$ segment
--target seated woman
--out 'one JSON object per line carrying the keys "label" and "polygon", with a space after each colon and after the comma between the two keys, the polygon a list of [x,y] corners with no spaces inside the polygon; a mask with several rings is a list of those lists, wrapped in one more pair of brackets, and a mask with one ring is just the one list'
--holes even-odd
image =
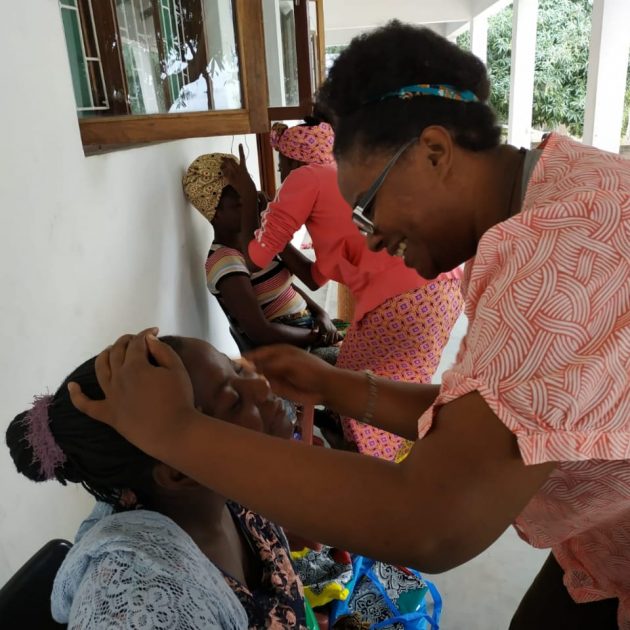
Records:
{"label": "seated woman", "polygon": [[208,288],[218,299],[225,312],[253,346],[283,343],[309,348],[316,348],[315,353],[333,364],[339,351],[334,345],[342,339],[327,313],[306,294],[294,285],[292,273],[278,258],[274,258],[268,266],[251,274],[240,248],[239,234],[241,226],[241,199],[235,189],[227,183],[222,171],[222,163],[225,158],[237,159],[229,155],[214,153],[200,156],[190,165],[183,179],[184,191],[188,200],[213,225],[215,237],[206,265]]}
{"label": "seated woman", "polygon": [[[306,628],[302,584],[293,569],[284,533],[269,521],[201,486],[184,475],[138,450],[112,429],[83,415],[71,404],[66,383],[76,380],[91,397],[102,398],[93,357],[74,371],[54,394],[36,398],[32,408],[16,416],[7,430],[6,440],[18,471],[33,481],[55,480],[80,484],[99,500],[93,514],[80,527],[76,541],[57,575],[52,597],[52,611],[56,621],[84,630],[106,628],[173,628],[193,630],[212,628]],[[280,400],[272,394],[265,379],[233,362],[202,340],[166,336],[164,340],[179,354],[192,380],[196,406],[206,414],[276,436],[290,437],[292,428]]]}

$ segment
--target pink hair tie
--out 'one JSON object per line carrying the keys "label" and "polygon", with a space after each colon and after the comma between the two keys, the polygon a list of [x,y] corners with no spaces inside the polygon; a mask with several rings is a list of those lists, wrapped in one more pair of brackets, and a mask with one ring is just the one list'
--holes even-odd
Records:
{"label": "pink hair tie", "polygon": [[44,480],[49,480],[55,478],[55,471],[57,467],[65,463],[67,459],[62,450],[56,442],[50,428],[49,407],[53,399],[52,395],[47,394],[33,397],[33,405],[24,418],[27,429],[25,439],[33,451],[33,463],[39,463],[40,472]]}

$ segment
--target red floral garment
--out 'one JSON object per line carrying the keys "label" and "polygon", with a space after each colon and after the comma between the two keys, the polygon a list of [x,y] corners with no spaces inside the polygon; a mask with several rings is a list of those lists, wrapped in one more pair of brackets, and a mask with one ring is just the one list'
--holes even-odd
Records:
{"label": "red floral garment", "polygon": [[236,504],[228,503],[229,507],[255,552],[258,553],[262,567],[262,575],[261,584],[253,591],[229,575],[224,573],[225,580],[241,602],[248,616],[250,628],[286,629],[306,630],[304,596],[302,584],[292,565],[288,544],[282,530],[259,515]]}

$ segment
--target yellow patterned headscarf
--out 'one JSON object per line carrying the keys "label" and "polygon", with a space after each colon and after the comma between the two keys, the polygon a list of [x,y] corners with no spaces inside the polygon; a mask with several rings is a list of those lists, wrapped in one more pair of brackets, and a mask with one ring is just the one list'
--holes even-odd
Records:
{"label": "yellow patterned headscarf", "polygon": [[221,170],[222,163],[225,158],[230,158],[238,162],[238,160],[234,155],[221,153],[203,154],[195,159],[188,168],[182,180],[183,187],[186,197],[195,208],[211,223],[214,218],[223,190],[228,184]]}

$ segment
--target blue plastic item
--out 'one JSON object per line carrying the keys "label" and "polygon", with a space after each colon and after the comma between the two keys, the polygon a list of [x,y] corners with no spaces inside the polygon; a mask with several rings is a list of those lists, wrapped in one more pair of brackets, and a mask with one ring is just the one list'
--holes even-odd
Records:
{"label": "blue plastic item", "polygon": [[[439,630],[439,624],[442,608],[442,599],[436,586],[431,582],[422,577],[420,573],[411,569],[405,569],[421,582],[416,590],[403,592],[395,603],[389,596],[383,584],[373,569],[378,563],[362,556],[353,555],[353,577],[347,587],[352,594],[344,601],[337,601],[333,603],[330,618],[331,628],[339,617],[361,611],[355,609],[353,597],[357,586],[364,579],[369,580],[381,596],[383,604],[390,610],[391,616],[384,620],[372,624],[369,630],[377,630],[397,627],[406,630]],[[433,604],[431,615],[427,603],[427,592],[430,596]]]}

